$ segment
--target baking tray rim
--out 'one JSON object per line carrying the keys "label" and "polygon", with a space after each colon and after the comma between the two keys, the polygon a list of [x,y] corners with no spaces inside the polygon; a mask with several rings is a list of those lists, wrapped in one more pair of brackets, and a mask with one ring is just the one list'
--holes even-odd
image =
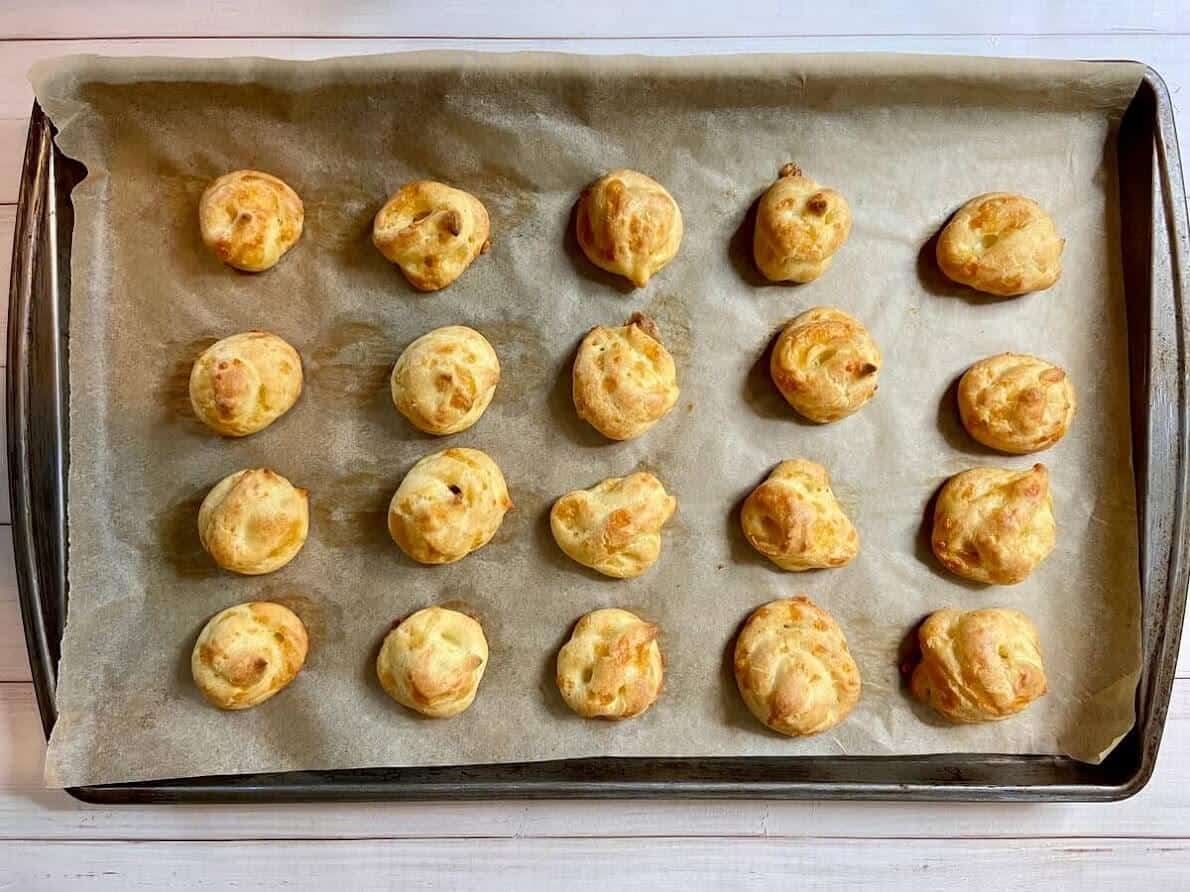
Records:
{"label": "baking tray rim", "polygon": [[[1177,139],[1168,88],[1156,70],[1144,63],[1142,85],[1152,90],[1154,166],[1168,231],[1169,276],[1175,322],[1176,368],[1173,372],[1176,470],[1167,583],[1161,594],[1166,609],[1153,648],[1142,665],[1137,692],[1138,720],[1121,744],[1134,742],[1135,763],[1115,782],[999,783],[960,780],[958,773],[969,767],[993,768],[999,764],[1059,767],[1073,759],[1046,755],[956,754],[830,757],[806,756],[702,759],[598,758],[509,764],[290,772],[184,778],[66,788],[68,793],[84,802],[103,804],[186,802],[431,800],[502,798],[714,798],[749,797],[798,799],[1116,801],[1135,795],[1151,780],[1171,693],[1186,600],[1190,546],[1184,534],[1188,502],[1187,320],[1183,300],[1190,235]],[[23,623],[37,700],[47,740],[55,720],[56,651],[65,615],[65,433],[63,423],[65,346],[51,337],[49,368],[40,370],[56,384],[47,457],[32,450],[45,438],[44,423],[30,413],[32,371],[30,357],[37,344],[33,317],[38,277],[47,275],[44,239],[51,245],[51,329],[65,339],[57,313],[57,277],[69,274],[56,252],[54,174],[57,151],[49,119],[34,102],[18,200],[10,288],[7,389],[9,478],[15,562]],[[467,773],[539,772],[560,766],[587,766],[598,773],[672,763],[705,766],[708,773],[718,765],[921,765],[953,776],[931,781],[805,780],[742,780],[726,777],[634,779],[468,778]],[[421,772],[462,775],[456,780],[362,779],[383,773],[408,775]],[[57,585],[59,616],[47,616],[45,590]],[[51,505],[38,504],[34,490],[48,481]],[[360,778],[327,782],[323,775]]]}

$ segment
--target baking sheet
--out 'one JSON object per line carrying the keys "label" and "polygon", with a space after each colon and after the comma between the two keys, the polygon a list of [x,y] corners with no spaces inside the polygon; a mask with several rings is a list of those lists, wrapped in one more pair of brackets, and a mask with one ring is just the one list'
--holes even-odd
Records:
{"label": "baking sheet", "polygon": [[[437,53],[293,63],[272,61],[67,58],[35,67],[32,78],[65,152],[87,164],[89,177],[76,191],[70,334],[70,604],[45,778],[53,786],[276,770],[502,762],[589,756],[842,755],[950,752],[1064,753],[1095,762],[1132,726],[1139,657],[1139,598],[1112,128],[1141,78],[1140,66],[870,55],[664,59]],[[1026,466],[1034,458],[993,456],[964,436],[953,405],[953,382],[973,360],[1004,350],[1039,353],[1067,367],[1078,390],[1081,411],[1069,436],[1041,457],[1052,471],[1059,531],[1055,553],[1021,586],[972,586],[940,570],[922,525],[931,495],[947,476],[972,465]],[[959,728],[944,725],[907,697],[898,670],[904,639],[927,612],[945,606],[1014,606],[1032,615],[1042,634],[1051,694],[1011,721]],[[840,619],[864,677],[863,699],[848,721],[824,735],[795,741],[767,732],[741,705],[727,661],[736,626],[762,601],[805,591]],[[491,545],[450,567],[420,567],[387,539],[384,508],[403,474],[420,456],[448,445],[482,447],[504,468],[516,506]],[[932,263],[932,235],[968,196],[1003,188],[1037,196],[1067,237],[1063,279],[1050,291],[1008,301],[982,297],[943,281]],[[590,325],[616,323],[638,309],[654,315],[679,366],[680,406],[639,441],[607,443],[575,416],[568,393],[572,351]],[[768,383],[765,350],[786,319],[815,304],[837,304],[866,322],[885,354],[879,395],[855,417],[823,428],[799,422]],[[581,613],[612,604],[631,608],[661,625],[668,684],[658,704],[638,720],[610,725],[572,717],[553,688],[553,657]],[[189,650],[204,621],[221,607],[259,597],[291,604],[311,629],[311,658],[291,688],[254,710],[223,714],[204,704],[189,678]],[[492,660],[473,708],[446,723],[420,719],[386,698],[371,666],[391,620],[429,603],[465,605],[483,620]],[[636,581],[607,580],[567,560],[549,536],[548,507],[563,492],[641,467],[655,471],[680,501],[657,566]],[[738,532],[737,504],[779,460],[797,455],[824,462],[863,539],[859,557],[844,569],[786,575],[752,552]],[[493,215],[493,250],[444,293],[417,295],[369,243],[370,218],[396,185],[426,176],[474,191]],[[217,439],[189,416],[185,383],[192,357],[215,338],[251,327],[277,331],[303,353],[308,387],[297,407],[267,431],[239,442]],[[664,182],[682,207],[687,229],[679,257],[643,290],[633,292],[586,262],[570,233],[577,192],[603,170],[638,167]],[[206,490],[231,470],[267,464],[311,491],[312,535],[296,561],[267,578],[218,572],[199,548],[194,515]],[[387,371],[403,347],[430,328],[452,322],[476,326],[495,344],[505,372],[493,404],[476,428],[441,441],[415,431],[390,406]],[[750,206],[788,159],[848,197],[856,221],[849,241],[823,279],[806,286],[765,286],[750,263]],[[196,201],[210,178],[236,167],[259,167],[285,178],[306,201],[306,234],[274,271],[240,275],[217,263],[198,240]]]}

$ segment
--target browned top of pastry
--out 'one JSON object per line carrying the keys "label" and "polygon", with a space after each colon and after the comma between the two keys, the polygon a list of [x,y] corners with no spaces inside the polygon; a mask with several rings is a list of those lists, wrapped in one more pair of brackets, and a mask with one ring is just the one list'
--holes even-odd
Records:
{"label": "browned top of pastry", "polygon": [[237,170],[219,177],[208,186],[200,199],[199,214],[201,235],[205,244],[224,262],[243,271],[258,272],[271,268],[300,239],[304,221],[304,206],[298,195],[281,179],[261,171]]}
{"label": "browned top of pastry", "polygon": [[851,226],[851,216],[848,203],[838,191],[822,187],[792,163],[781,167],[778,178],[765,193],[758,206],[753,244],[754,256],[760,271],[771,281],[809,282],[819,277],[829,266],[834,255],[847,239]]}
{"label": "browned top of pastry", "polygon": [[683,235],[683,220],[676,201],[657,181],[637,171],[622,169],[610,172],[585,189],[580,198],[577,209],[576,234],[579,244],[592,263],[610,272],[627,277],[638,287],[643,287],[649,279],[676,255]]}
{"label": "browned top of pastry", "polygon": [[858,702],[861,688],[859,670],[850,653],[842,631],[832,616],[803,594],[792,598],[773,601],[760,607],[749,617],[737,639],[734,654],[734,673],[742,698],[755,717],[776,732],[793,736],[803,736],[826,731],[844,719]]}
{"label": "browned top of pastry", "polygon": [[409,283],[422,292],[443,289],[456,280],[473,261],[490,247],[490,222],[486,208],[476,197],[465,191],[434,181],[417,181],[401,186],[377,214],[373,224],[373,243],[384,256],[399,267]]}
{"label": "browned top of pastry", "polygon": [[882,358],[878,347],[865,327],[849,314],[832,307],[815,307],[799,315],[789,322],[774,346],[770,363],[770,373],[775,384],[790,405],[807,419],[820,423],[836,421],[856,411],[875,395]]}
{"label": "browned top of pastry", "polygon": [[1003,192],[994,192],[977,196],[962,206],[943,230],[938,239],[936,254],[940,268],[951,279],[980,291],[1003,296],[1012,296],[1050,288],[1061,275],[1061,256],[1065,242],[1059,235],[1052,220],[1036,201],[1023,195]]}
{"label": "browned top of pastry", "polygon": [[1025,454],[1048,448],[1063,437],[1071,425],[1076,409],[1074,388],[1066,371],[1050,362],[1026,354],[1004,353],[977,361],[963,376],[958,387],[958,401],[960,416],[965,427],[976,440],[991,448],[1014,454]]}
{"label": "browned top of pastry", "polygon": [[224,436],[245,436],[262,430],[290,409],[301,394],[303,382],[302,361],[296,350],[276,334],[258,331],[250,331],[223,338],[207,349],[194,362],[189,381],[189,396],[194,413],[203,423]]}
{"label": "browned top of pastry", "polygon": [[271,697],[289,684],[302,668],[308,652],[308,636],[305,626],[294,613],[282,605],[270,602],[248,602],[225,609],[210,619],[198,636],[192,653],[191,664],[193,680],[210,703],[223,709],[243,709],[256,705]]}
{"label": "browned top of pastry", "polygon": [[648,317],[638,313],[633,315],[625,325],[615,327],[597,326],[589,332],[580,345],[573,368],[572,395],[578,415],[610,439],[625,440],[642,435],[674,406],[679,396],[674,359],[661,342],[655,323]]}
{"label": "browned top of pastry", "polygon": [[488,661],[488,645],[480,623],[471,617],[458,611],[434,606],[419,610],[400,622],[386,637],[377,658],[376,668],[379,681],[387,693],[401,704],[433,718],[444,718],[456,715],[468,708],[474,700]]}
{"label": "browned top of pastry", "polygon": [[233,473],[216,484],[204,499],[198,512],[198,529],[201,544],[219,566],[237,573],[255,575],[273,572],[293,559],[305,544],[309,527],[308,495],[306,490],[294,487],[288,479],[268,468],[254,468]]}
{"label": "browned top of pastry", "polygon": [[610,608],[593,611],[582,618],[576,626],[570,639],[558,653],[556,680],[560,692],[569,707],[581,716],[608,719],[626,719],[640,714],[651,706],[660,692],[663,681],[663,660],[657,641],[658,628],[626,610]]}
{"label": "browned top of pastry", "polygon": [[919,628],[920,661],[913,671],[911,685],[914,695],[954,722],[970,723],[1002,719],[1019,712],[1046,692],[1047,687],[1037,630],[1025,614],[1010,609],[992,608],[964,612],[948,608],[933,613]]}
{"label": "browned top of pastry", "polygon": [[451,448],[425,457],[415,464],[402,481],[391,500],[388,515],[388,527],[394,542],[414,560],[429,564],[441,564],[456,561],[486,544],[495,534],[512,504],[503,475],[494,461],[484,451],[468,448]]}
{"label": "browned top of pastry", "polygon": [[1027,469],[974,468],[956,475],[945,484],[939,494],[934,515],[932,542],[934,553],[945,567],[960,576],[980,582],[999,584],[1015,584],[1025,579],[1052,551],[1057,536],[1048,471],[1043,464]]}
{"label": "browned top of pastry", "polygon": [[843,512],[831,488],[829,474],[822,465],[803,459],[783,461],[747,498],[741,510],[741,524],[745,536],[753,547],[783,569],[795,571],[843,566],[859,552],[859,537],[855,527]]}

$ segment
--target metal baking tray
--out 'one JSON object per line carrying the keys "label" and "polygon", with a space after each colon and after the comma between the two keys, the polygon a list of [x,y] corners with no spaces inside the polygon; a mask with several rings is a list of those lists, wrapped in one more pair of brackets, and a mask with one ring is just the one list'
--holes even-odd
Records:
{"label": "metal baking tray", "polygon": [[[1118,800],[1137,793],[1152,775],[1174,678],[1187,591],[1188,401],[1187,312],[1184,301],[1190,231],[1170,99],[1161,77],[1148,70],[1121,123],[1117,152],[1132,414],[1132,439],[1139,528],[1143,658],[1136,698],[1137,723],[1102,765],[1089,765],[1061,756],[943,754],[926,756],[734,758],[602,758],[479,766],[291,772],[193,778],[73,788],[68,791],[82,800],[104,804],[170,802],[517,798],[730,797],[954,800]],[[15,559],[25,633],[40,712],[47,737],[54,724],[56,671],[67,608],[66,526],[69,402],[67,366],[72,222],[70,191],[86,172],[58,151],[51,123],[36,105],[32,115],[19,198],[12,270],[8,340],[8,451]]]}

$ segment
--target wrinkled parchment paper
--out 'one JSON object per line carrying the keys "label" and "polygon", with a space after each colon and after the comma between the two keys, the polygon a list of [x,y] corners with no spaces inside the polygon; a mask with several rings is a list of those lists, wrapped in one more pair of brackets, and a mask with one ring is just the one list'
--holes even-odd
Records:
{"label": "wrinkled parchment paper", "polygon": [[[539,760],[598,755],[653,756],[1061,752],[1096,761],[1131,727],[1138,662],[1138,577],[1112,126],[1140,80],[1137,66],[888,56],[659,59],[449,53],[291,63],[264,60],[62,59],[34,69],[36,94],[60,130],[59,145],[90,170],[77,191],[70,330],[69,612],[46,776],[53,786],[252,771]],[[1052,469],[1059,532],[1055,553],[1021,586],[975,587],[943,572],[931,556],[922,518],[944,478],[973,465],[1025,466],[1037,458],[990,455],[963,434],[953,402],[953,382],[972,361],[1005,350],[1039,353],[1071,371],[1081,405],[1071,434],[1040,458]],[[948,727],[908,698],[897,671],[902,641],[925,614],[946,605],[1019,607],[1038,623],[1051,692],[1018,718],[982,726]],[[829,733],[797,741],[769,733],[744,710],[727,665],[734,631],[759,603],[805,591],[840,620],[863,674],[863,700],[849,719]],[[453,566],[414,565],[387,538],[384,508],[402,476],[419,457],[450,445],[482,447],[504,468],[516,506],[491,544]],[[1045,293],[998,301],[946,283],[932,262],[932,237],[959,203],[984,190],[1024,191],[1046,206],[1067,239],[1062,281]],[[576,418],[568,391],[573,349],[591,325],[619,322],[638,309],[654,316],[679,365],[680,405],[642,439],[610,444]],[[885,356],[877,398],[854,417],[823,427],[800,422],[769,384],[765,349],[789,317],[815,304],[837,304],[867,323]],[[616,604],[659,623],[668,667],[664,695],[644,717],[613,725],[569,714],[553,686],[554,655],[581,613]],[[390,701],[374,680],[374,653],[393,619],[429,603],[463,605],[481,617],[492,654],[475,706],[451,721],[425,721]],[[606,580],[568,560],[551,540],[546,512],[558,495],[638,468],[654,470],[680,501],[657,566],[635,581]],[[311,657],[292,686],[257,709],[227,714],[205,704],[189,678],[193,638],[216,610],[252,598],[291,604],[311,629]],[[860,556],[843,570],[783,574],[751,550],[738,532],[737,504],[779,461],[800,455],[825,463],[863,539]],[[476,193],[491,210],[494,246],[452,288],[418,295],[369,243],[371,217],[396,186],[416,178],[438,178]],[[296,345],[305,361],[307,388],[296,408],[267,431],[239,441],[219,439],[191,418],[185,392],[190,362],[213,339],[248,328],[272,329]],[[680,255],[643,290],[631,291],[584,260],[570,231],[578,191],[598,174],[621,165],[645,170],[672,190],[687,223]],[[312,535],[296,561],[269,577],[220,573],[200,549],[194,517],[203,494],[228,472],[267,464],[311,491]],[[392,409],[386,381],[398,352],[427,329],[453,322],[478,327],[499,351],[504,375],[492,406],[474,429],[443,440],[418,433]],[[805,287],[764,285],[750,261],[750,206],[790,159],[850,199],[855,228],[827,275]],[[282,176],[306,201],[305,236],[276,269],[257,276],[221,265],[199,242],[196,202],[212,177],[247,166]]]}

